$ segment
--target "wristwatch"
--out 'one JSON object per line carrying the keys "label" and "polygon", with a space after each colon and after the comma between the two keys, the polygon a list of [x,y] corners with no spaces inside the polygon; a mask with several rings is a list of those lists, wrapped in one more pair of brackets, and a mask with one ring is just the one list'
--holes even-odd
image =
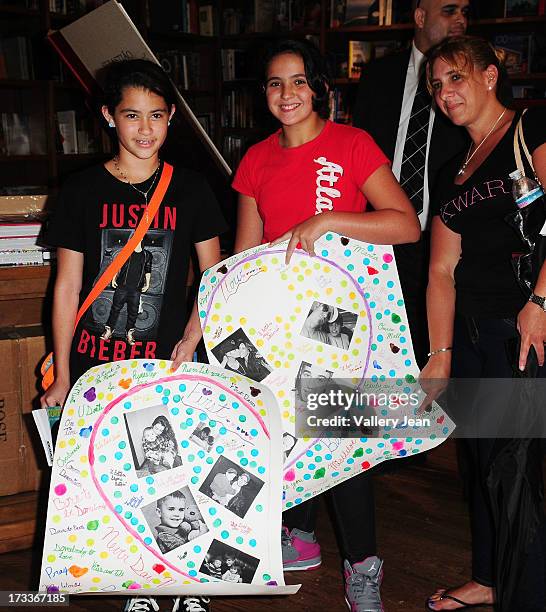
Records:
{"label": "wristwatch", "polygon": [[537,305],[543,310],[546,312],[546,297],[544,297],[534,294],[536,293],[531,293],[531,295],[529,298],[529,302],[531,302]]}

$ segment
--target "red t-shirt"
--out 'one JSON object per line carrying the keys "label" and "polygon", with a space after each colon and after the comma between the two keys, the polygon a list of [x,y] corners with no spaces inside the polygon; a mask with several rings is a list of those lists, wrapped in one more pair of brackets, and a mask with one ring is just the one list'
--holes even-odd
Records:
{"label": "red t-shirt", "polygon": [[390,162],[368,133],[359,129],[327,121],[321,133],[314,139],[298,147],[282,148],[279,143],[279,131],[250,148],[240,163],[233,182],[234,190],[255,199],[264,227],[263,242],[269,242],[315,214],[329,210],[348,212],[363,212],[366,207],[366,200],[360,189],[369,177],[380,166]]}

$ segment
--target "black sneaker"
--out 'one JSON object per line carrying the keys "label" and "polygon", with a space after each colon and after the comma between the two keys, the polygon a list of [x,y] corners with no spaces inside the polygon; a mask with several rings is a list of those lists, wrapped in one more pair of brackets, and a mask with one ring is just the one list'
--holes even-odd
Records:
{"label": "black sneaker", "polygon": [[182,598],[176,598],[171,612],[211,612],[210,598],[201,596],[187,596]]}
{"label": "black sneaker", "polygon": [[136,597],[127,600],[123,612],[159,612],[159,606],[154,598]]}

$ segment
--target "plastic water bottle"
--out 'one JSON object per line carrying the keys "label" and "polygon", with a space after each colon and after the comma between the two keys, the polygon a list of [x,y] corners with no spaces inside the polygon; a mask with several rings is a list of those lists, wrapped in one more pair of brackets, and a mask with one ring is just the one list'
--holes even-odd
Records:
{"label": "plastic water bottle", "polygon": [[527,177],[518,169],[508,175],[513,181],[512,192],[515,202],[519,209],[527,206],[537,199],[544,195],[542,187],[535,181]]}

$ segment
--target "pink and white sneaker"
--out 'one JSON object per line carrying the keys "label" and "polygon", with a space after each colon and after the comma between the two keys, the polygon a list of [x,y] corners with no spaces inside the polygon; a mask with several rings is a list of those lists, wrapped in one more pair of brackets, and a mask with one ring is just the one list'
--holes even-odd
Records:
{"label": "pink and white sneaker", "polygon": [[281,534],[282,557],[284,571],[300,571],[318,568],[321,564],[321,556],[320,547],[315,537],[314,532],[307,532],[294,528],[290,532],[286,527],[282,527]]}

